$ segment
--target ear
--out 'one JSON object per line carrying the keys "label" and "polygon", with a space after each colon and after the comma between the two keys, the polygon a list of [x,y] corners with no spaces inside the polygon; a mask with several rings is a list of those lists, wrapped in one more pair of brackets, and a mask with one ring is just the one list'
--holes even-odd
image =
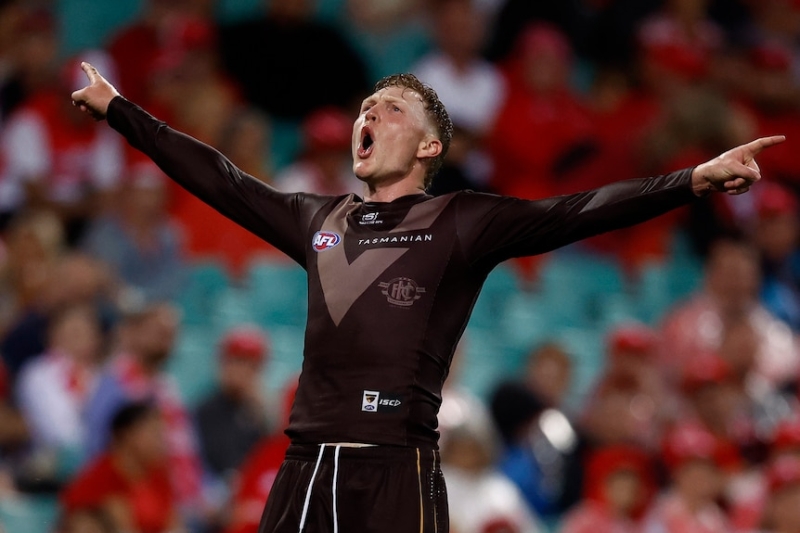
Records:
{"label": "ear", "polygon": [[441,154],[443,147],[441,141],[434,136],[428,135],[420,142],[416,156],[420,159],[434,158]]}

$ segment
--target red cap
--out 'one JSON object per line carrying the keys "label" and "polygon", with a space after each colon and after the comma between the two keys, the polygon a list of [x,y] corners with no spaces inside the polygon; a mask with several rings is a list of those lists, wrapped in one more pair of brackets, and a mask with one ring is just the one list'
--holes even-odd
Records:
{"label": "red cap", "polygon": [[266,359],[267,353],[267,340],[266,336],[261,329],[254,326],[238,326],[226,332],[220,344],[220,355],[225,358],[238,358],[249,359],[261,363]]}
{"label": "red cap", "polygon": [[642,324],[636,323],[628,323],[619,326],[614,329],[609,336],[608,341],[608,346],[610,354],[631,353],[645,355],[652,355],[653,349],[657,344],[658,337],[654,330]]}
{"label": "red cap", "polygon": [[691,460],[708,460],[720,466],[720,448],[716,437],[707,430],[698,424],[686,423],[677,426],[670,430],[665,438],[663,448],[663,458],[665,463],[670,470],[675,470]]}
{"label": "red cap", "polygon": [[731,371],[730,366],[724,359],[714,352],[702,352],[690,359],[683,371],[683,378],[682,382],[683,388],[687,391],[693,391],[705,385],[713,384],[723,382],[731,376]]}
{"label": "red cap", "polygon": [[603,485],[608,478],[615,473],[624,470],[634,472],[640,479],[644,488],[651,488],[650,467],[650,459],[644,451],[634,446],[620,445],[601,448],[590,455],[587,465],[585,481],[585,493],[588,498],[603,502],[604,498]]}
{"label": "red cap", "polygon": [[305,119],[302,126],[306,147],[309,151],[330,150],[346,150],[350,147],[353,126],[352,121],[343,111],[334,107],[327,107],[316,110]]}
{"label": "red cap", "polygon": [[784,420],[777,427],[772,442],[772,447],[773,451],[783,451],[796,448],[800,450],[800,416],[795,418]]}
{"label": "red cap", "polygon": [[773,494],[789,486],[800,484],[800,459],[793,457],[782,457],[773,463],[767,470],[767,478],[770,492]]}
{"label": "red cap", "polygon": [[796,214],[798,210],[798,202],[797,198],[792,192],[782,185],[772,182],[765,182],[760,184],[756,198],[756,207],[758,214],[761,218],[784,214]]}

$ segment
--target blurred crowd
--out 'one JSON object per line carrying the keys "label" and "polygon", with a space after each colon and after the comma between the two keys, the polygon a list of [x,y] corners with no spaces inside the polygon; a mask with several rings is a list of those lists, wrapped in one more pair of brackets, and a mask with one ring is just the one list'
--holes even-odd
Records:
{"label": "blurred crowd", "polygon": [[[87,83],[78,62],[89,61],[127,97],[174,127],[218,148],[246,172],[282,190],[336,195],[362,192],[349,167],[352,120],[374,81],[389,73],[412,71],[437,91],[455,122],[454,144],[430,194],[469,189],[536,199],[691,166],[760,135],[785,134],[788,140],[758,158],[764,181],[743,197],[714,196],[650,222],[575,245],[590,257],[614,260],[633,278],[648,264],[668,261],[676,235],[684,236],[704,270],[700,289],[655,323],[626,322],[607,330],[602,369],[578,407],[566,397],[573,390],[574,356],[555,341],[534,345],[524,366],[481,399],[459,385],[454,367],[440,415],[442,454],[454,533],[694,533],[751,532],[800,533],[800,162],[800,3],[796,0],[340,0],[321,17],[316,0],[268,0],[241,20],[221,22],[217,0],[143,0],[138,16],[116,31],[103,47],[64,57],[54,1],[0,0],[0,504],[27,495],[56,497],[58,518],[41,531],[72,533],[254,532],[288,441],[282,432],[294,392],[291,379],[280,398],[267,398],[260,375],[269,370],[270,332],[245,323],[231,328],[215,347],[217,385],[198,405],[188,405],[167,368],[182,321],[180,298],[193,264],[212,259],[236,279],[257,256],[280,261],[272,248],[182,191],[103,123],[94,123],[72,106],[69,94]],[[543,258],[521,260],[513,266],[523,283],[535,288]]]}

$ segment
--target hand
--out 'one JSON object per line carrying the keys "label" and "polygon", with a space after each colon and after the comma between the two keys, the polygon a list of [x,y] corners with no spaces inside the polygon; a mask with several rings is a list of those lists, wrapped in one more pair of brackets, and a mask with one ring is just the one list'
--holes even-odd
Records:
{"label": "hand", "polygon": [[120,94],[105,78],[100,75],[95,67],[85,62],[81,62],[81,68],[86,74],[89,81],[89,86],[72,93],[73,105],[79,106],[82,111],[88,113],[97,121],[105,119],[108,107],[112,99]]}
{"label": "hand", "polygon": [[736,195],[747,192],[752,184],[761,179],[760,170],[754,158],[759,153],[764,149],[785,141],[785,136],[780,135],[757,139],[747,144],[741,145],[726,152],[715,158],[696,167],[692,175],[692,184],[694,192],[699,196],[708,191],[718,191]]}

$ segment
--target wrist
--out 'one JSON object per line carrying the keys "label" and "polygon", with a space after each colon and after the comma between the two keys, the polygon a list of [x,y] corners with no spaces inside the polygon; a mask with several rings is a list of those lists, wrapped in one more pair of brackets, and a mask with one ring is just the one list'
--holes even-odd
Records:
{"label": "wrist", "polygon": [[698,197],[703,197],[710,193],[713,189],[713,185],[707,178],[704,171],[705,164],[701,164],[693,169],[691,177],[691,184],[693,193]]}

